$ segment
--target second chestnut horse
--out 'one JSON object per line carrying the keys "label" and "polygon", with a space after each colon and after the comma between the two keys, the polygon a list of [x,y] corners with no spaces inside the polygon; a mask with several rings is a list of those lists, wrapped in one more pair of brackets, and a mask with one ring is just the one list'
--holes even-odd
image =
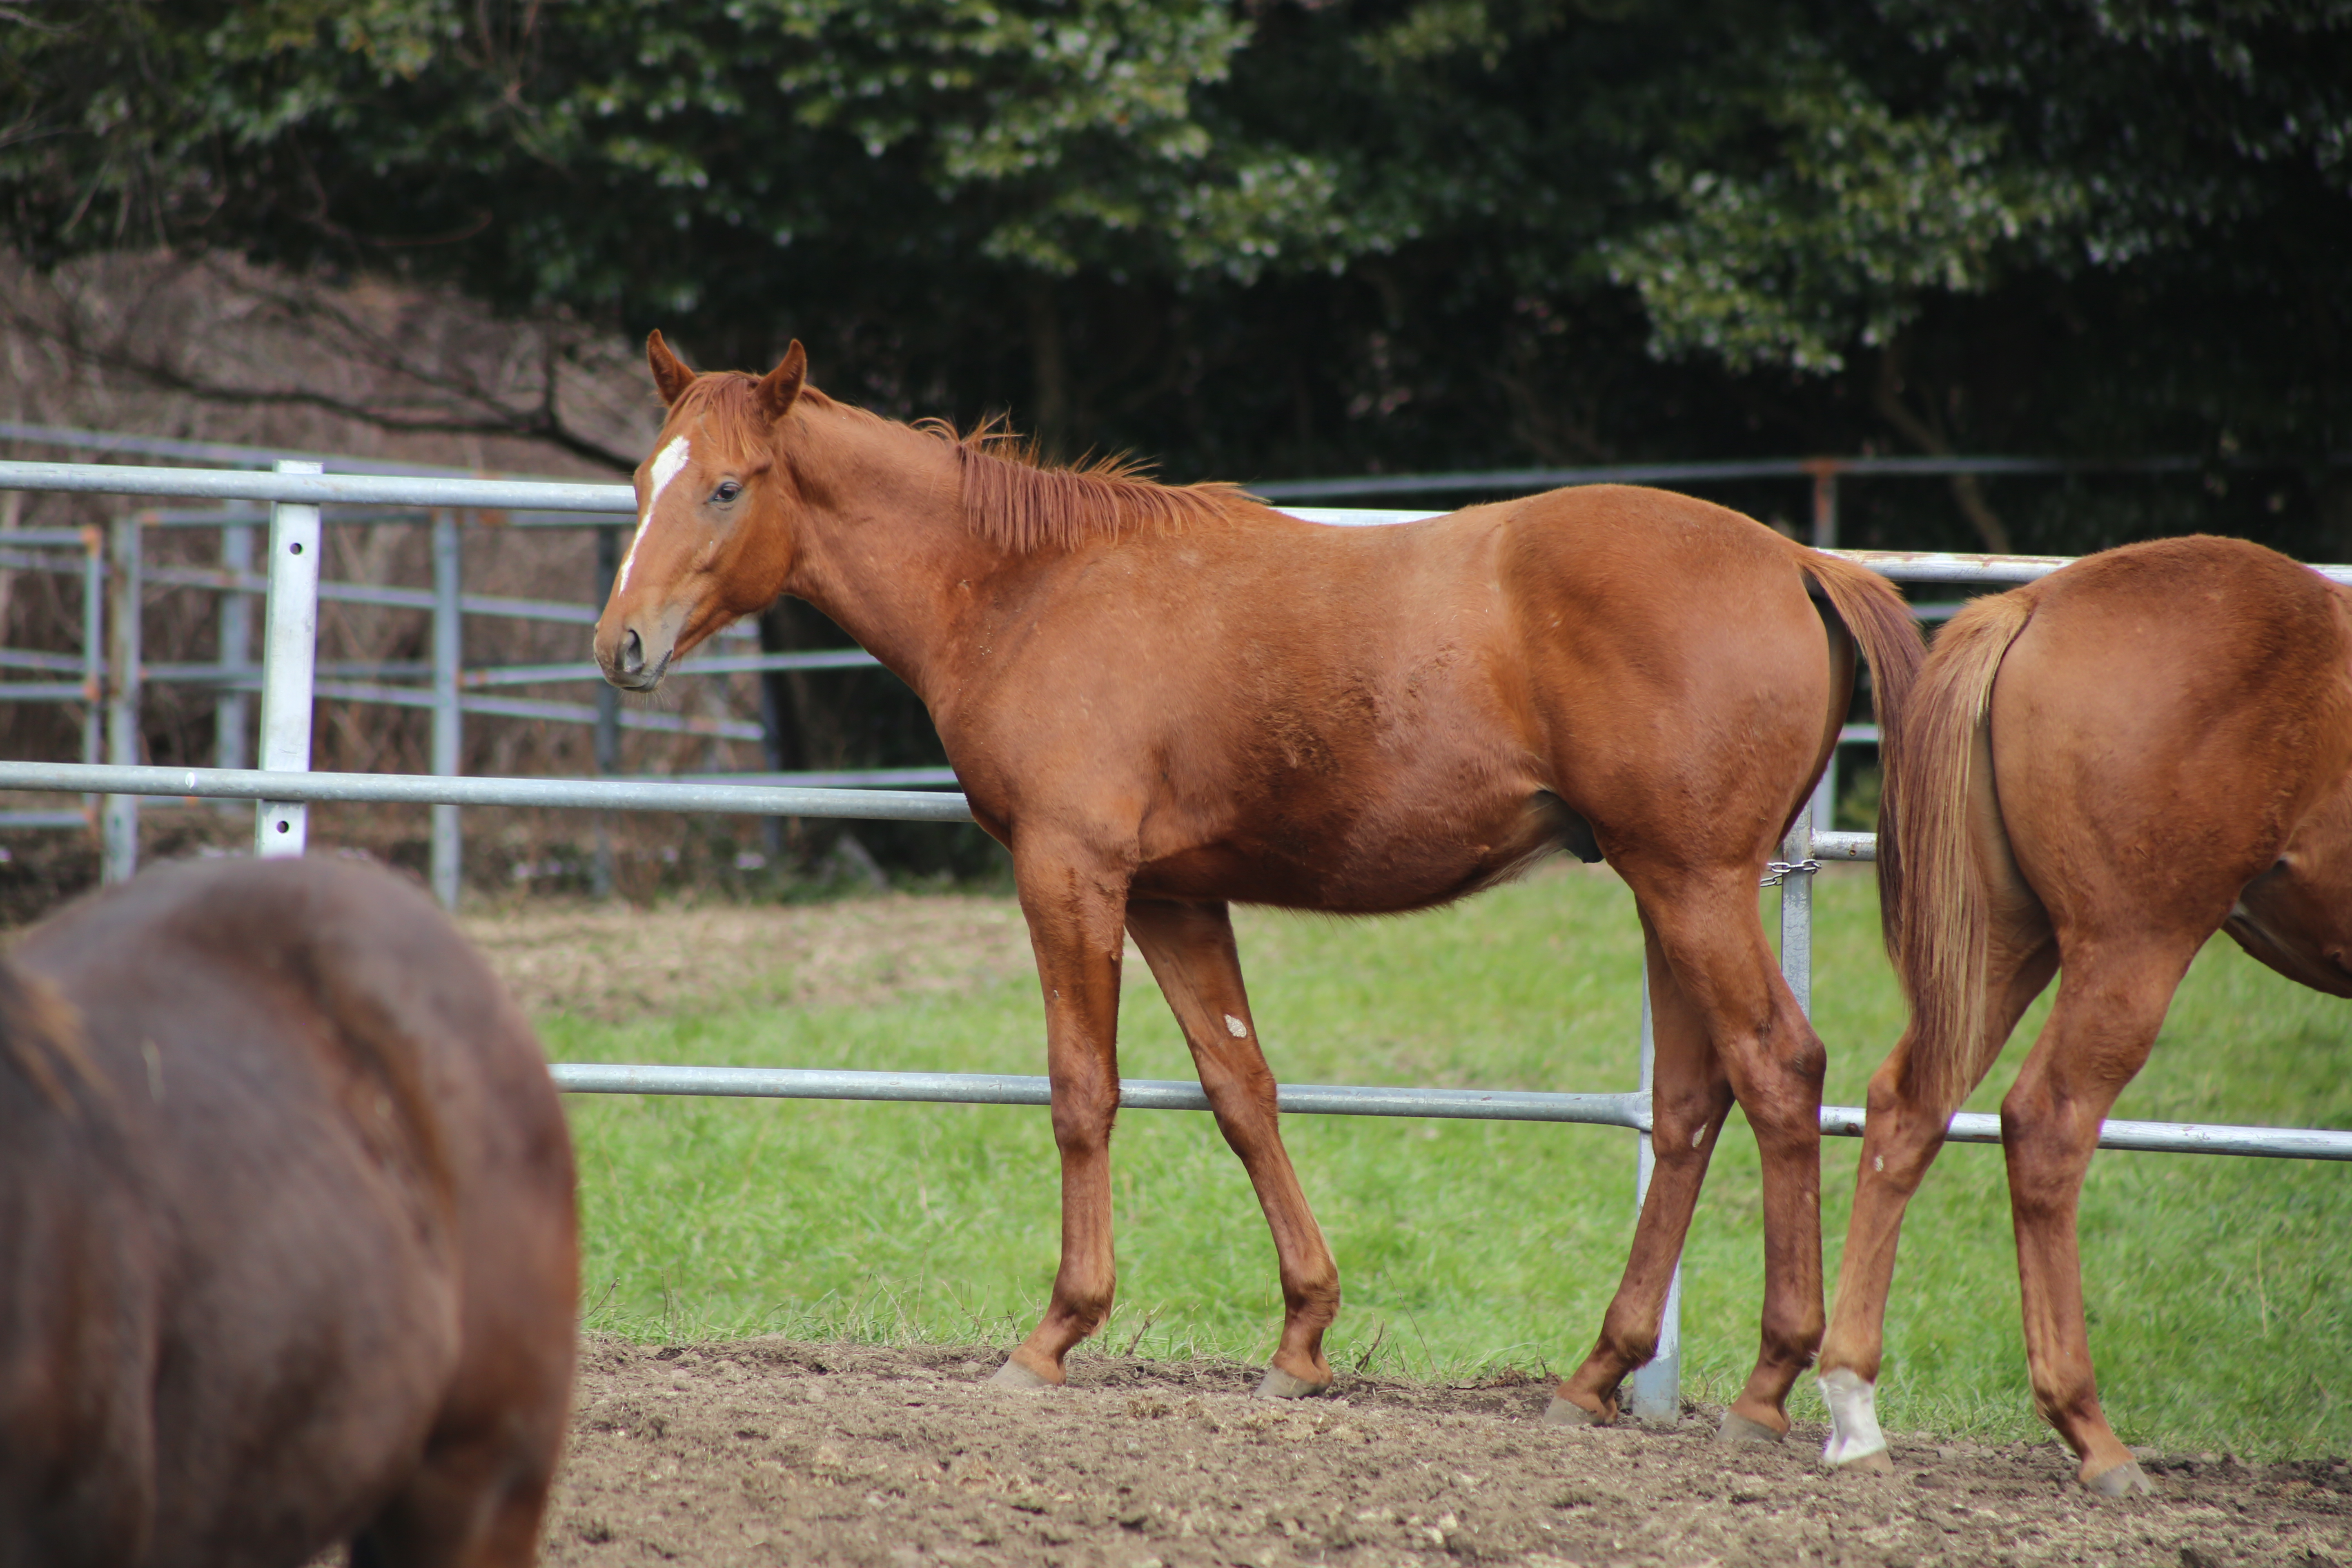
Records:
{"label": "second chestnut horse", "polygon": [[2081,560],[2027,587],[1976,600],[1940,634],[1902,726],[1904,769],[1892,792],[1903,887],[1888,907],[1889,946],[1914,1009],[1911,1026],[1871,1081],[1860,1174],[1821,1377],[1833,1422],[1825,1458],[1832,1466],[1891,1466],[1874,1409],[1885,1316],[1903,1212],[1942,1144],[1948,1118],[1987,1073],[2030,1003],[2059,974],[2055,1005],[2000,1109],[2035,1405],[2077,1455],[2084,1486],[2113,1496],[2149,1486],[2101,1411],[2088,1345],[2076,1236],[2076,1205],[2105,1112],[2146,1059],[2183,973],[2218,929],[2288,978],[2342,997],[2352,985],[2352,595],[2278,553],[2241,541],[2193,536],[2126,547]]}
{"label": "second chestnut horse", "polygon": [[1062,1383],[1065,1354],[1105,1320],[1114,1289],[1108,1142],[1118,1098],[1115,1033],[1124,939],[1132,934],[1179,1020],[1221,1131],[1244,1163],[1272,1228],[1286,1310],[1262,1394],[1309,1394],[1332,1379],[1321,1342],[1340,1300],[1336,1268],[1278,1136],[1276,1099],[1236,959],[1230,901],[1363,915],[1423,909],[1465,896],[1563,847],[1611,862],[1636,895],[1655,1007],[1657,1170],[1599,1344],[1554,1399],[1555,1419],[1612,1419],[1622,1378],[1654,1352],[1666,1289],[1716,1136],[1737,1097],[1762,1145],[1768,1282],[1760,1358],[1726,1423],[1733,1436],[1779,1436],[1785,1395],[1822,1332],[1817,1114],[1824,1051],[1779,974],[1758,917],[1759,873],[1820,774],[1847,710],[1859,641],[1885,712],[1897,713],[1922,649],[1902,598],[1885,582],[1717,505],[1622,486],[1565,490],[1390,529],[1327,528],[1282,516],[1228,486],[1162,487],[1117,464],[1052,469],[986,440],[884,420],[811,388],[797,342],[769,375],[694,374],[654,334],[647,354],[668,418],[636,479],[641,521],[594,636],[599,665],[616,686],[650,690],[678,657],[725,625],[790,594],[820,608],[910,685],[927,705],[980,825],[1009,848],[1042,982],[1064,1213],[1060,1264],[1045,1317],[996,1376],[1019,1387]]}

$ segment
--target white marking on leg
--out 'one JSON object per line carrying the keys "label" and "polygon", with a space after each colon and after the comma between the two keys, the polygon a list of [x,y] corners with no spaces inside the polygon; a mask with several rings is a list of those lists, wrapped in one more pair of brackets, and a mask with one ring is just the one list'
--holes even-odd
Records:
{"label": "white marking on leg", "polygon": [[1885,1167],[1884,1156],[1880,1155],[1874,1158],[1874,1168],[1875,1172],[1883,1173]]}
{"label": "white marking on leg", "polygon": [[1229,1034],[1235,1038],[1245,1038],[1248,1035],[1248,1028],[1243,1020],[1233,1015],[1227,1013],[1224,1016],[1224,1023]]}
{"label": "white marking on leg", "polygon": [[1823,1462],[1833,1467],[1846,1465],[1885,1450],[1886,1443],[1874,1414],[1874,1386],[1851,1369],[1840,1367],[1822,1373],[1818,1381],[1831,1414],[1832,1432],[1823,1452]]}
{"label": "white marking on leg", "polygon": [[635,553],[666,488],[686,466],[689,457],[690,446],[688,437],[680,436],[673,439],[656,458],[652,472],[652,489],[629,549],[620,567],[614,589],[615,594],[626,588],[633,564]]}
{"label": "white marking on leg", "polygon": [[1695,1130],[1691,1142],[1691,1145],[1694,1150],[1700,1148],[1703,1144],[1706,1135],[1707,1128],[1704,1123]]}

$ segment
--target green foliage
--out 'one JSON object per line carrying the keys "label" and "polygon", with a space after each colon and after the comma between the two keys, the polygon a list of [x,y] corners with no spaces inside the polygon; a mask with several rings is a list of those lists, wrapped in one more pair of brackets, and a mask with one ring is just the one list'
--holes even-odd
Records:
{"label": "green foliage", "polygon": [[[757,365],[802,335],[824,384],[894,413],[973,414],[1010,404],[1055,447],[1137,447],[1191,476],[1856,447],[2318,454],[2346,446],[2352,238],[2352,0],[2192,0],[2187,4],[1567,0],[35,0],[0,22],[0,236],[40,258],[152,241],[456,283],[499,305],[668,330],[702,360]],[[2352,491],[2315,475],[2270,512],[2232,503],[2188,520],[2307,549],[2352,527]],[[2133,505],[2094,523],[2069,507],[2021,522],[2021,547],[2076,548],[2181,525]],[[1949,507],[1916,493],[1848,525],[1853,542],[1951,544]]]}
{"label": "green foliage", "polygon": [[[1057,1186],[1046,1116],[1029,1110],[580,1098],[570,1102],[587,1213],[586,1306],[592,1326],[661,1340],[761,1332],[1013,1344],[1034,1322],[1055,1270]],[[2264,1455],[2342,1453],[2352,1439],[2352,1317],[2336,1309],[2352,1285],[2352,1170],[2327,1163],[2105,1154],[2093,1163],[2081,1213],[2085,1279],[2105,1407],[2128,1442]],[[1424,1376],[1574,1364],[1590,1346],[1631,1240],[1633,1146],[1626,1133],[1591,1128],[1299,1116],[1284,1133],[1341,1268],[1347,1304],[1329,1343],[1340,1365]],[[1434,915],[1348,922],[1244,910],[1236,921],[1259,1023],[1284,1080],[1612,1089],[1633,1082],[1640,939],[1623,885],[1602,873],[1560,868]],[[1247,1181],[1205,1116],[1130,1112],[1113,1142],[1120,1305],[1096,1347],[1263,1359],[1282,1310],[1270,1246]],[[1958,1145],[1944,1152],[1911,1209],[1891,1310],[1884,1408],[1893,1427],[2002,1439],[2033,1436],[2002,1163],[1997,1149]],[[2286,984],[2222,942],[2197,962],[2122,1117],[2352,1126],[2352,1058],[2338,1002]],[[618,1028],[561,1018],[540,1021],[558,1059],[1041,1072],[1042,1022],[1034,981],[1019,979],[968,997],[823,1012],[732,1005]],[[1762,1265],[1756,1149],[1736,1117],[1715,1158],[1685,1252],[1685,1386],[1721,1402],[1744,1382],[1755,1352]],[[1853,1105],[1903,1021],[1866,868],[1819,879],[1815,1002],[1831,1056],[1828,1099]],[[1142,964],[1128,966],[1121,1068],[1131,1078],[1188,1078],[1186,1053]],[[1859,1146],[1832,1139],[1823,1147],[1824,1224],[1832,1280]],[[1996,1108],[2048,1005],[2031,1016],[1970,1108]],[[1794,1412],[1825,1418],[1808,1379]]]}

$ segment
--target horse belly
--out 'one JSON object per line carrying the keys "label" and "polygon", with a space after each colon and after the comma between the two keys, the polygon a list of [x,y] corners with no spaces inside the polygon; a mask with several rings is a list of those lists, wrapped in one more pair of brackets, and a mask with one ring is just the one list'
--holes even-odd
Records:
{"label": "horse belly", "polygon": [[1281,813],[1270,829],[1231,833],[1155,855],[1140,867],[1133,885],[1139,896],[1248,903],[1334,913],[1366,914],[1402,912],[1444,904],[1508,879],[1576,837],[1583,825],[1549,792],[1531,787],[1464,809],[1459,796],[1448,797],[1451,811],[1394,799],[1351,800],[1322,814]]}

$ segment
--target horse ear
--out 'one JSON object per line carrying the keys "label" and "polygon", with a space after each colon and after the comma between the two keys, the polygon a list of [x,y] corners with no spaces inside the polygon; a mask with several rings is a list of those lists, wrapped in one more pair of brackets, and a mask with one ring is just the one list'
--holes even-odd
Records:
{"label": "horse ear", "polygon": [[674,405],[696,377],[696,373],[669,349],[659,331],[655,329],[649,335],[646,345],[648,365],[656,386],[666,405]]}
{"label": "horse ear", "polygon": [[778,365],[757,384],[757,397],[763,415],[771,424],[782,419],[796,401],[805,384],[806,354],[801,342],[794,338]]}

